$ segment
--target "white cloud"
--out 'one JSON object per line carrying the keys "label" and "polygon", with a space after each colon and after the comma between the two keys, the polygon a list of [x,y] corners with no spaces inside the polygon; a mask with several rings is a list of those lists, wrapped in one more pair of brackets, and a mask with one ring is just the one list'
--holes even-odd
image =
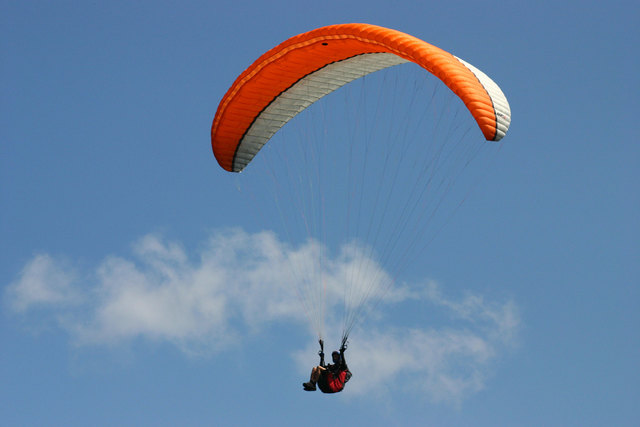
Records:
{"label": "white cloud", "polygon": [[[437,284],[397,287],[386,293],[381,292],[390,281],[388,275],[355,244],[347,245],[333,258],[315,241],[293,248],[281,242],[270,231],[251,234],[235,229],[214,233],[195,256],[189,256],[182,246],[149,234],[134,244],[132,257],[109,256],[94,271],[81,275],[90,278],[81,282],[72,267],[47,255],[37,255],[25,266],[17,280],[6,288],[5,299],[11,309],[25,315],[46,312],[80,345],[111,345],[142,339],[173,343],[187,353],[214,352],[278,321],[294,321],[301,325],[308,324],[299,296],[314,288],[320,294],[303,297],[311,304],[324,293],[327,301],[326,318],[330,331],[341,330],[344,283],[358,273],[363,282],[373,283],[369,290],[384,303],[417,302],[429,310],[441,310],[451,321],[442,329],[420,325],[402,328],[382,315],[368,317],[367,327],[357,331],[357,343],[348,350],[349,362],[354,369],[354,378],[349,385],[351,394],[391,391],[404,387],[428,395],[433,401],[456,401],[484,387],[492,362],[514,341],[520,321],[514,302],[496,303],[470,293],[458,300],[445,297]],[[314,354],[316,349],[308,348],[294,355],[299,370],[306,373],[310,368],[309,354]],[[322,286],[306,286],[302,271],[312,272],[322,269]],[[355,286],[353,300],[358,300],[364,291]],[[319,251],[323,251],[324,264],[316,264]],[[300,269],[292,273],[292,265]]]}
{"label": "white cloud", "polygon": [[447,401],[459,399],[466,394],[480,390],[484,383],[484,366],[494,355],[494,347],[483,338],[469,331],[451,330],[429,330],[409,329],[383,333],[378,332],[370,334],[363,343],[356,346],[350,356],[354,366],[365,367],[366,374],[352,382],[353,392],[364,393],[373,390],[392,391],[402,384],[414,391],[426,392],[434,401]]}
{"label": "white cloud", "polygon": [[[445,298],[438,284],[431,282],[424,287],[424,292],[407,293],[407,297],[419,299],[425,310],[443,310],[450,319],[463,319],[464,323],[456,328],[448,327],[437,329],[428,326],[424,327],[399,328],[395,326],[374,325],[358,331],[353,344],[347,351],[347,359],[354,375],[348,386],[351,395],[388,394],[402,391],[425,394],[434,402],[460,403],[463,398],[484,388],[491,371],[492,362],[512,346],[519,326],[519,318],[515,304],[511,300],[501,304],[484,302],[482,297],[468,294],[459,301]],[[313,354],[314,346],[308,348],[295,354],[296,363],[301,372],[309,371],[309,354]]]}
{"label": "white cloud", "polygon": [[25,312],[30,309],[45,307],[52,305],[66,305],[78,302],[80,296],[72,286],[76,274],[60,261],[54,261],[49,255],[39,254],[27,263],[20,274],[20,279],[9,286],[6,291],[7,296],[11,303],[11,308],[17,312]]}
{"label": "white cloud", "polygon": [[134,261],[114,256],[104,261],[98,269],[93,311],[88,319],[78,324],[72,332],[81,343],[101,344],[143,338],[173,342],[187,352],[219,350],[242,333],[244,329],[257,330],[266,322],[288,318],[303,318],[300,305],[288,287],[289,275],[283,265],[283,248],[273,235],[267,232],[250,235],[238,230],[217,233],[207,242],[197,260],[191,262],[184,249],[176,244],[164,242],[155,235],[146,236],[134,245]]}

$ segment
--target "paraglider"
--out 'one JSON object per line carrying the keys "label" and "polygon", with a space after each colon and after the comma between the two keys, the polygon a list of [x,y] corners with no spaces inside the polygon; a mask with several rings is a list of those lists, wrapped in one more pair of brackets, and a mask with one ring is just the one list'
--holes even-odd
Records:
{"label": "paraglider", "polygon": [[303,383],[303,387],[305,391],[315,391],[317,385],[323,393],[328,393],[328,394],[341,392],[346,384],[352,376],[347,365],[344,354],[347,348],[346,342],[343,342],[339,351],[332,351],[332,364],[325,364],[324,357],[324,344],[322,339],[319,340],[321,349],[319,353],[321,363],[313,368],[308,382]]}
{"label": "paraglider", "polygon": [[[410,134],[389,116],[374,117],[371,127],[389,124],[389,132],[374,132],[363,126],[337,142],[330,138],[339,151],[322,154],[321,150],[334,149],[331,144],[312,146],[311,139],[282,147],[283,152],[269,172],[276,187],[274,198],[281,211],[301,210],[282,221],[288,228],[301,219],[307,238],[304,252],[314,254],[316,261],[312,266],[291,259],[298,294],[321,342],[321,363],[314,369],[305,389],[313,390],[316,383],[328,390],[340,391],[351,375],[344,360],[345,343],[354,325],[367,314],[367,304],[389,291],[395,277],[433,237],[425,237],[425,230],[439,211],[455,182],[480,149],[475,136],[473,143],[466,144],[467,131],[461,130],[462,115],[452,114],[445,120],[448,105],[432,114],[434,123],[431,132]],[[487,141],[500,141],[507,133],[511,119],[509,103],[499,86],[479,69],[452,54],[410,35],[395,30],[368,24],[342,24],[323,27],[292,37],[264,53],[237,77],[220,102],[211,127],[212,150],[220,166],[228,172],[242,172],[265,146],[289,121],[309,110],[313,104],[346,85],[378,71],[406,64],[419,65],[421,74],[434,76],[454,94],[455,102],[461,102]],[[344,320],[341,349],[328,369],[324,364],[322,344],[327,296],[336,288],[344,289]],[[411,109],[399,116],[418,123],[426,116],[415,105],[430,104],[411,93],[404,98]],[[331,244],[341,245],[340,256],[347,266],[341,270],[328,262]],[[379,164],[371,165],[376,142],[386,151]],[[326,188],[343,192],[329,208],[329,197],[321,192]],[[335,221],[328,219],[332,207],[346,211]],[[345,224],[331,237],[326,224]],[[392,199],[402,192],[407,200],[397,202]],[[327,124],[321,131],[328,134],[333,126]],[[345,160],[346,165],[334,166],[336,160]],[[353,109],[364,112],[368,104]],[[365,142],[357,141],[357,130]],[[375,200],[373,209],[365,204]],[[296,230],[288,235],[299,238]],[[288,185],[300,187],[287,190]]]}

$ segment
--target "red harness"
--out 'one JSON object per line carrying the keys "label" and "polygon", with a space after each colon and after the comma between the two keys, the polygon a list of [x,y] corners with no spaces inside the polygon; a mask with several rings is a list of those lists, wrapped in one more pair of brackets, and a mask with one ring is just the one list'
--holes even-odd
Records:
{"label": "red harness", "polygon": [[336,375],[328,371],[323,372],[318,382],[318,385],[321,391],[325,393],[334,393],[339,392],[343,389],[345,384],[345,380],[347,373],[344,369]]}

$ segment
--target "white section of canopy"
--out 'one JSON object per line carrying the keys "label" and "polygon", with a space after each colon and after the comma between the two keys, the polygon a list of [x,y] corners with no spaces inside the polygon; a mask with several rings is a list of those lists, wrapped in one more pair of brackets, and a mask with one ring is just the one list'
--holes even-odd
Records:
{"label": "white section of canopy", "polygon": [[503,92],[495,82],[480,70],[467,62],[457,57],[456,58],[464,65],[476,76],[489,95],[492,101],[497,120],[497,129],[494,141],[498,141],[504,137],[509,127],[511,119],[511,113],[509,104]]}

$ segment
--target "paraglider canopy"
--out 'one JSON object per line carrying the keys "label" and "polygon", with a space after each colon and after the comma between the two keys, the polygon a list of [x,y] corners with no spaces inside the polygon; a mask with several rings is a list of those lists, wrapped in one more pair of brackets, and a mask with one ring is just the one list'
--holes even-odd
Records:
{"label": "paraglider canopy", "polygon": [[267,141],[289,120],[317,100],[347,83],[372,72],[409,61],[419,65],[443,81],[454,93],[460,97],[475,119],[486,140],[499,141],[506,133],[510,123],[510,107],[502,91],[490,78],[472,65],[437,47],[402,32],[369,24],[342,24],[324,27],[295,36],[266,52],[237,78],[220,103],[213,122],[211,131],[213,151],[221,167],[232,172],[241,172]]}

